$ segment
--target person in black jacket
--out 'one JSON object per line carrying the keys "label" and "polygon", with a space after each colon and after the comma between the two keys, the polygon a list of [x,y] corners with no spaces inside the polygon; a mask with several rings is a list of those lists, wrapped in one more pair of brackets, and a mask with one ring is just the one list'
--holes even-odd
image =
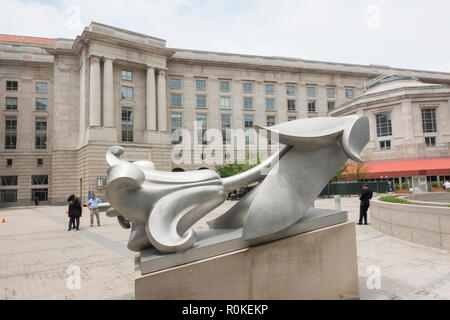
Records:
{"label": "person in black jacket", "polygon": [[358,225],[362,225],[362,222],[364,218],[364,224],[367,225],[367,213],[370,203],[370,199],[372,198],[373,192],[369,189],[367,184],[363,185],[363,190],[360,196],[360,215]]}
{"label": "person in black jacket", "polygon": [[[75,221],[74,219],[70,219],[70,216],[69,218],[69,232],[70,230],[70,229],[74,228],[75,230]],[[73,201],[75,198],[75,194],[74,196],[73,194],[69,196],[67,202],[68,200],[68,204],[70,207],[70,205]],[[67,214],[69,213],[69,209],[68,207],[66,212]]]}
{"label": "person in black jacket", "polygon": [[79,220],[82,215],[82,210],[79,198],[75,197],[69,206],[69,215],[70,219],[68,232],[69,230],[70,232],[72,224],[77,231],[78,229],[79,231]]}

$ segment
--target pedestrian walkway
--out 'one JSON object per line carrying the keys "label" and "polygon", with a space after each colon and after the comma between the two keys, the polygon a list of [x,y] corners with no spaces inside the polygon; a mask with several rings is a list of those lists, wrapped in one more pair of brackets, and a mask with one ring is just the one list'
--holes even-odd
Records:
{"label": "pedestrian walkway", "polygon": [[[450,252],[416,244],[382,234],[374,229],[370,224],[371,217],[369,208],[368,225],[356,225],[359,281],[361,299],[387,299],[391,300],[402,299],[450,299]],[[348,220],[356,222],[359,218],[359,201],[357,197],[341,197],[342,210],[348,210]],[[321,199],[315,201],[315,208],[334,208],[334,199]],[[373,270],[380,270],[380,288],[369,289],[374,284],[368,276],[373,275]],[[369,288],[367,284],[369,278]]]}
{"label": "pedestrian walkway", "polygon": [[[0,299],[134,299],[134,253],[126,248],[130,230],[121,229],[115,218],[109,218],[101,214],[101,227],[89,227],[89,214],[85,208],[80,223],[80,231],[67,231],[68,220],[65,207],[42,206],[37,208],[29,207],[17,209],[0,209],[0,220],[5,217],[5,223],[0,223]],[[450,299],[450,252],[426,247],[387,236],[376,231],[370,226],[356,226],[358,247],[358,259],[361,299]],[[342,198],[342,208],[349,211],[349,220],[355,221],[358,213],[358,198]],[[367,287],[368,269],[379,268],[381,275],[380,288],[371,290]],[[195,227],[206,227],[206,221],[226,210],[237,202],[228,201],[201,221]],[[315,201],[315,207],[334,208],[334,199],[324,199]],[[80,288],[77,288],[74,278],[79,267]]]}

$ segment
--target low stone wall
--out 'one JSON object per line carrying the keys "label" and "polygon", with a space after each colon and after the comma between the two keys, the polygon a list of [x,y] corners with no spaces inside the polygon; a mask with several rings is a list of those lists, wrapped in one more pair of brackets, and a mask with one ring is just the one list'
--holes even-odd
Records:
{"label": "low stone wall", "polygon": [[419,244],[446,250],[450,250],[450,208],[431,206],[400,204],[380,201],[375,199],[371,201],[370,208],[371,221],[372,225],[376,230],[394,237],[413,242]]}

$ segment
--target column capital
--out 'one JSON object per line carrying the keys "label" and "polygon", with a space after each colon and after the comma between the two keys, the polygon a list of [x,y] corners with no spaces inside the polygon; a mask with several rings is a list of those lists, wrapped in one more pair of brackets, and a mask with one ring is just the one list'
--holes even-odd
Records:
{"label": "column capital", "polygon": [[104,61],[114,61],[115,59],[115,58],[107,56],[104,56],[102,57]]}
{"label": "column capital", "polygon": [[157,71],[159,76],[164,76],[165,74],[165,70],[158,69]]}
{"label": "column capital", "polygon": [[102,57],[94,55],[90,55],[89,58],[91,62],[96,62],[96,63],[98,62],[99,64],[101,57],[102,59]]}

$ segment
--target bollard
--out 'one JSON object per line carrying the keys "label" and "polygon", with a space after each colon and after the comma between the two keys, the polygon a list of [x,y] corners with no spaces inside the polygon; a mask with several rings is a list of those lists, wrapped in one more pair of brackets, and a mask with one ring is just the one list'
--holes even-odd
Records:
{"label": "bollard", "polygon": [[334,196],[335,208],[337,210],[341,210],[341,200],[340,195],[336,195]]}

